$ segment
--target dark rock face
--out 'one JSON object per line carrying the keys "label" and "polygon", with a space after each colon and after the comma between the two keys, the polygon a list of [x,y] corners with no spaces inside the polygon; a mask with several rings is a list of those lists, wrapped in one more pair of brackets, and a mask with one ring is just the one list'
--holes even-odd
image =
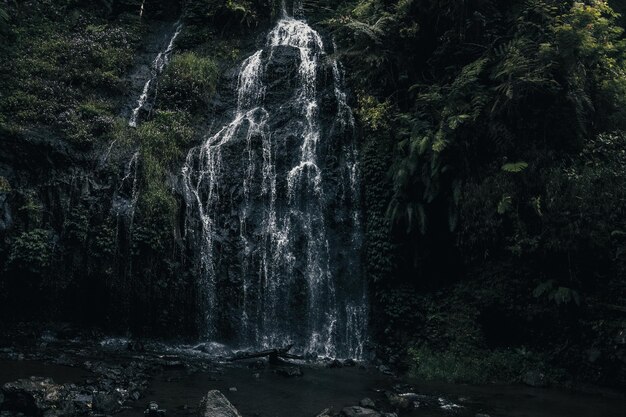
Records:
{"label": "dark rock face", "polygon": [[236,409],[220,391],[216,390],[213,390],[208,392],[206,396],[202,400],[199,407],[198,417],[242,417]]}

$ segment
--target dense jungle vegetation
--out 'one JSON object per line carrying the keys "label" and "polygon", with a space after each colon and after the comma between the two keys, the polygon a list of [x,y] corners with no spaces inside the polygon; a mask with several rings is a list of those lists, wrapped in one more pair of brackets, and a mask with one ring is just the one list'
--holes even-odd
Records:
{"label": "dense jungle vegetation", "polygon": [[[515,0],[508,2],[493,0],[306,0],[303,7],[309,23],[337,42],[359,128],[366,245],[364,256],[370,288],[372,351],[395,367],[421,377],[470,382],[519,381],[536,374],[545,382],[566,383],[576,380],[626,387],[626,42],[621,1]],[[194,269],[180,240],[182,201],[174,189],[181,160],[191,146],[197,144],[209,122],[221,74],[240,63],[280,10],[271,0],[106,0],[83,2],[76,0],[11,1],[0,2],[0,275],[0,310],[7,321],[62,319],[145,335],[195,335]],[[187,27],[176,44],[178,49],[160,82],[158,102],[137,130],[129,127],[122,113],[128,102],[129,74],[142,41],[158,21],[174,22],[179,15]],[[111,194],[132,196],[135,185],[141,189],[130,227],[111,212]],[[137,151],[141,156],[136,184],[126,183],[128,157]]]}

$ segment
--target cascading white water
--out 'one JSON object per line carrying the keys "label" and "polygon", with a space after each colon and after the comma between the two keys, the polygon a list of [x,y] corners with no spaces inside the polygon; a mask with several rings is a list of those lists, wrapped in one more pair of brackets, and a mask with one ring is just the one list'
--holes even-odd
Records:
{"label": "cascading white water", "polygon": [[128,214],[129,220],[129,225],[128,229],[132,230],[134,220],[135,210],[139,196],[137,180],[138,182],[138,169],[139,151],[135,151],[127,164],[124,177],[121,180],[117,191],[121,191],[127,181],[131,180],[130,205]]}
{"label": "cascading white water", "polygon": [[158,53],[152,63],[149,77],[145,83],[136,105],[133,109],[128,124],[132,127],[137,127],[138,119],[141,111],[147,104],[151,90],[155,88],[154,84],[158,76],[161,75],[168,63],[169,63],[175,42],[182,30],[182,24],[177,22],[174,26],[175,28],[166,48]]}
{"label": "cascading white water", "polygon": [[[344,143],[332,144],[320,114],[320,75],[328,61],[322,37],[304,21],[290,17],[285,13],[268,35],[265,46],[246,59],[241,65],[237,82],[237,106],[232,120],[215,133],[207,137],[202,145],[190,151],[182,171],[190,218],[200,220],[201,231],[190,230],[188,235],[199,240],[208,339],[225,338],[223,311],[235,308],[239,321],[230,331],[239,335],[239,344],[266,347],[294,343],[299,350],[331,357],[362,357],[367,325],[367,306],[359,259],[360,248],[359,191],[357,158],[354,141],[354,119],[343,90],[340,64],[334,59],[331,64],[337,125]],[[294,87],[267,83],[275,75],[268,70],[274,59],[284,53],[298,61]],[[268,88],[292,88],[285,103],[269,102],[267,96]],[[328,230],[333,204],[339,204],[346,216],[332,220],[342,231]],[[342,165],[335,169],[339,186],[330,183],[328,168],[337,157]],[[333,265],[339,258],[352,270],[341,270]],[[341,155],[327,155],[322,149],[337,147]],[[238,298],[226,299],[233,286]],[[278,132],[286,122],[290,128]],[[333,201],[337,194],[341,202]]]}
{"label": "cascading white water", "polygon": [[[136,128],[138,125],[140,112],[146,105],[149,99],[150,93],[154,91],[157,77],[162,74],[165,68],[170,61],[176,40],[183,28],[180,22],[174,24],[174,31],[170,37],[164,49],[158,53],[152,62],[150,69],[150,74],[145,83],[136,105],[131,114],[128,121],[128,125]],[[123,178],[122,178],[116,191],[119,194],[124,194],[125,189],[130,191],[126,193],[127,197],[127,204],[118,204],[119,208],[117,214],[124,213],[128,219],[128,230],[131,231],[133,226],[135,211],[139,197],[138,176],[137,176],[140,157],[140,153],[137,149],[132,155],[127,163]],[[103,157],[102,162],[106,161],[117,139],[111,142],[107,151]],[[130,189],[126,184],[130,182]]]}

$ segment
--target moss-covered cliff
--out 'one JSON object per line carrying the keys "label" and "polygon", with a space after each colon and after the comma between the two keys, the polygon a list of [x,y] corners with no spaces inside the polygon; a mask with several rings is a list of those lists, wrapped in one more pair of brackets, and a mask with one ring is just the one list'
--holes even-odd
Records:
{"label": "moss-covered cliff", "polygon": [[[503,4],[491,0],[453,1],[333,1],[301,2],[309,23],[338,45],[336,56],[345,64],[350,103],[358,123],[365,242],[363,262],[370,288],[372,350],[379,358],[421,376],[467,381],[519,380],[539,372],[560,383],[576,379],[623,386],[626,355],[626,234],[624,193],[626,173],[626,45],[619,2],[535,0]],[[195,336],[200,332],[197,253],[184,240],[186,206],[179,175],[186,154],[234,106],[232,91],[239,64],[261,43],[282,5],[272,1],[204,0],[172,1],[104,0],[85,5],[84,1],[6,2],[0,6],[0,312],[7,322],[26,320],[66,320],[139,334]],[[177,22],[185,24],[169,62],[150,91],[152,102],[140,111],[138,128],[127,125],[155,55],[170,38]]]}

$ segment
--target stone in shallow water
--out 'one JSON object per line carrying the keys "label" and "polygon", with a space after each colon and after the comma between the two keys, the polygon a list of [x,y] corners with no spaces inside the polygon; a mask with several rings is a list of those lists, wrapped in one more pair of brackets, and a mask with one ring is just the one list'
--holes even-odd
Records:
{"label": "stone in shallow water", "polygon": [[330,417],[332,416],[331,411],[329,408],[326,408],[316,415],[316,417]]}
{"label": "stone in shallow water", "polygon": [[93,410],[97,412],[110,413],[114,413],[120,410],[123,403],[124,399],[119,391],[113,391],[109,392],[93,392]]}
{"label": "stone in shallow water", "polygon": [[358,406],[354,406],[348,407],[343,408],[341,412],[341,416],[346,417],[381,417],[381,414],[375,410]]}
{"label": "stone in shallow water", "polygon": [[376,409],[375,404],[373,400],[369,398],[365,398],[360,401],[359,405],[363,407],[367,408]]}
{"label": "stone in shallow water", "polygon": [[296,366],[286,366],[284,367],[280,367],[275,370],[276,373],[283,376],[288,377],[298,377],[303,376],[303,372],[301,368]]}
{"label": "stone in shallow water", "polygon": [[199,410],[198,417],[242,417],[236,409],[219,390],[210,390],[207,394],[201,401]]}
{"label": "stone in shallow water", "polygon": [[523,382],[527,385],[534,387],[546,387],[548,384],[547,380],[544,374],[537,370],[531,370],[526,373],[523,378]]}
{"label": "stone in shallow water", "polygon": [[42,416],[47,417],[82,415],[88,414],[92,408],[92,394],[72,384],[57,385],[51,378],[33,377],[4,384],[0,392],[0,407],[10,415]]}

